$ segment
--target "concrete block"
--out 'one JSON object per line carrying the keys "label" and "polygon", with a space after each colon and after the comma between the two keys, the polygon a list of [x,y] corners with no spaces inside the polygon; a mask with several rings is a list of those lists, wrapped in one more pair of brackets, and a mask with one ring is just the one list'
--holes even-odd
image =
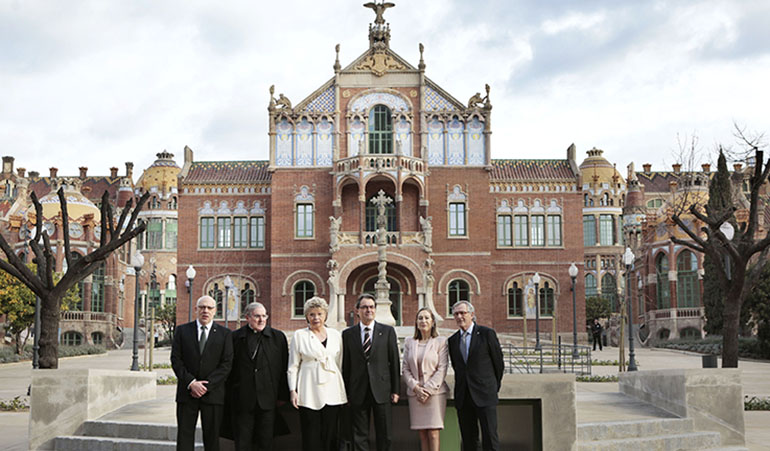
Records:
{"label": "concrete block", "polygon": [[578,426],[578,440],[582,442],[591,441],[644,437],[658,435],[667,435],[679,433],[693,432],[693,419],[653,419],[651,420],[639,420],[612,422],[590,423],[582,424]]}
{"label": "concrete block", "polygon": [[739,369],[675,369],[631,372],[622,373],[619,378],[620,391],[668,411],[681,417],[693,419],[695,430],[707,430],[719,432],[724,445],[745,445],[745,430],[743,412],[743,390]]}
{"label": "concrete block", "polygon": [[54,446],[54,438],[61,435],[74,434],[85,421],[97,418],[126,404],[155,398],[156,390],[156,375],[152,372],[140,372],[88,369],[33,370],[32,377],[29,429],[29,450],[51,450]]}

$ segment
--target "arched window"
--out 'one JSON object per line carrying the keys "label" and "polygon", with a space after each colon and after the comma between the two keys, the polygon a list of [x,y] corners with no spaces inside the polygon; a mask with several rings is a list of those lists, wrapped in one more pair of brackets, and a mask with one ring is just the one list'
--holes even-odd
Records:
{"label": "arched window", "polygon": [[680,253],[677,258],[677,303],[678,307],[698,307],[700,304],[700,294],[699,285],[697,277],[697,258],[695,254],[686,250]]}
{"label": "arched window", "polygon": [[601,282],[601,297],[607,300],[610,306],[611,312],[618,312],[617,298],[616,285],[615,277],[611,274],[608,273],[603,276]]}
{"label": "arched window", "polygon": [[508,290],[508,317],[514,317],[523,316],[523,294],[522,290],[519,286],[518,282],[514,282]]}
{"label": "arched window", "polygon": [[540,316],[552,316],[554,308],[554,291],[552,287],[550,282],[546,281],[542,283],[542,284],[539,290],[540,302]]}
{"label": "arched window", "polygon": [[223,311],[224,291],[220,287],[219,283],[214,283],[211,289],[208,291],[208,295],[214,299],[216,304],[216,313],[215,318],[223,318]]}
{"label": "arched window", "polygon": [[170,201],[169,204],[169,209],[172,210],[177,210],[178,206],[178,201],[176,196],[173,196]]}
{"label": "arched window", "polygon": [[92,288],[91,293],[92,297],[91,302],[91,312],[104,312],[105,286],[105,266],[103,262],[92,274]]}
{"label": "arched window", "polygon": [[389,108],[383,105],[377,105],[370,111],[369,120],[369,153],[376,154],[393,154],[393,132],[391,112]]}
{"label": "arched window", "polygon": [[250,283],[246,282],[244,288],[241,292],[241,312],[244,312],[247,305],[255,301],[255,291],[251,288]]}
{"label": "arched window", "polygon": [[315,287],[313,283],[307,280],[303,280],[296,283],[293,290],[293,316],[299,318],[303,317],[304,304],[309,299],[315,295]]}
{"label": "arched window", "polygon": [[78,346],[82,344],[83,340],[83,336],[79,332],[73,331],[68,331],[61,335],[61,344],[69,346]]}
{"label": "arched window", "polygon": [[669,266],[668,263],[668,256],[664,253],[660,253],[656,259],[656,264],[655,262],[657,285],[656,289],[657,299],[657,309],[665,309],[670,308],[670,295],[668,279]]}
{"label": "arched window", "polygon": [[450,282],[448,288],[448,316],[451,316],[452,306],[459,301],[470,301],[470,291],[468,282],[461,279],[455,279]]}
{"label": "arched window", "polygon": [[585,277],[585,298],[595,297],[598,293],[597,292],[597,284],[596,277],[592,274],[588,273]]}
{"label": "arched window", "polygon": [[670,335],[670,330],[665,328],[659,330],[657,335],[659,340],[668,340],[668,339]]}
{"label": "arched window", "polygon": [[[377,195],[373,195],[367,200],[365,210],[365,219],[366,231],[371,232],[377,231],[377,221],[378,207],[371,201],[377,198]],[[385,197],[391,200],[391,203],[386,204],[385,209],[387,220],[387,231],[397,231],[395,202],[392,196],[386,194]],[[369,244],[376,244],[374,243],[366,243]]]}
{"label": "arched window", "polygon": [[589,206],[589,195],[590,194],[586,193],[584,195],[584,206],[587,207]]}
{"label": "arched window", "polygon": [[104,340],[104,335],[100,332],[94,332],[91,334],[91,338],[94,345],[102,345]]}

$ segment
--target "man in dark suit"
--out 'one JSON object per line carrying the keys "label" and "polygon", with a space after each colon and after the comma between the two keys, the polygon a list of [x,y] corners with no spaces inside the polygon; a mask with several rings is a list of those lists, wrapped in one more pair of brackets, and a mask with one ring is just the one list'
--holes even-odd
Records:
{"label": "man in dark suit", "polygon": [[234,357],[232,370],[228,383],[228,395],[232,404],[236,447],[237,451],[272,450],[277,401],[288,401],[287,367],[288,361],[288,351],[287,340],[283,332],[267,325],[268,316],[264,305],[255,301],[245,307],[246,325],[235,331],[232,335]]}
{"label": "man in dark suit", "polygon": [[391,403],[397,403],[399,398],[400,382],[400,360],[395,329],[390,326],[375,322],[376,304],[374,297],[369,294],[361,294],[356,303],[356,307],[359,323],[343,331],[343,374],[350,410],[353,434],[353,442],[355,451],[364,451],[369,449],[368,434],[371,414],[373,413],[377,447],[377,451],[387,451],[391,450],[392,434]]}
{"label": "man in dark suit", "polygon": [[481,427],[483,450],[499,450],[496,409],[504,366],[502,351],[494,329],[475,324],[474,306],[468,301],[460,301],[455,304],[452,309],[455,320],[460,329],[448,338],[448,348],[455,375],[454,395],[462,441],[462,449],[475,451],[478,446],[479,423]]}
{"label": "man in dark suit", "polygon": [[225,395],[225,382],[231,369],[233,354],[230,330],[212,322],[216,312],[216,301],[209,296],[202,296],[196,303],[196,321],[181,325],[175,331],[171,355],[171,364],[178,381],[176,398],[177,406],[177,450],[193,450],[194,446],[196,422],[200,411],[205,451],[219,451],[219,430],[221,425]]}

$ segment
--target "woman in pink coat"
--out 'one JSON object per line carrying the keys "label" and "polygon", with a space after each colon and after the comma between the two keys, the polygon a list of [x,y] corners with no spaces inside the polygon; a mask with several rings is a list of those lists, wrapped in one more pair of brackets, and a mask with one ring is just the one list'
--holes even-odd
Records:
{"label": "woman in pink coat", "polygon": [[421,451],[439,451],[439,432],[443,426],[447,395],[449,388],[445,381],[448,365],[448,350],[446,338],[438,336],[435,318],[431,310],[423,307],[417,313],[414,336],[406,339],[404,351],[403,377],[407,387],[409,406],[411,429],[420,431]]}

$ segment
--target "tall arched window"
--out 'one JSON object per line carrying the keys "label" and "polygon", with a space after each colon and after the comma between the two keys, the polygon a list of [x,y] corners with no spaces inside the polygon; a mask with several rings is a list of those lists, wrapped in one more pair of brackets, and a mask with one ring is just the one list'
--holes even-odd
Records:
{"label": "tall arched window", "polygon": [[597,289],[597,284],[596,277],[590,273],[585,275],[585,297],[587,298],[594,297],[598,294]]}
{"label": "tall arched window", "polygon": [[609,302],[611,312],[618,312],[617,298],[616,285],[615,277],[611,274],[608,273],[603,276],[601,282],[601,297]]}
{"label": "tall arched window", "polygon": [[255,301],[255,293],[251,286],[248,282],[244,284],[244,288],[241,292],[241,312],[244,312],[247,305]]}
{"label": "tall arched window", "polygon": [[700,293],[697,275],[697,258],[695,254],[686,250],[679,253],[677,260],[677,307],[698,307],[700,304]]}
{"label": "tall arched window", "polygon": [[61,344],[69,346],[80,346],[83,341],[83,336],[79,332],[73,331],[67,331],[61,335]]}
{"label": "tall arched window", "polygon": [[546,281],[542,283],[542,285],[539,290],[540,302],[540,316],[552,316],[554,308],[554,291],[552,287],[550,282]]}
{"label": "tall arched window", "polygon": [[[367,200],[365,210],[365,221],[366,231],[370,232],[377,231],[377,221],[378,207],[371,201],[378,196],[374,195]],[[389,195],[384,196],[392,201],[388,204],[386,204],[385,209],[387,220],[387,231],[397,231],[395,203],[393,197]]]}
{"label": "tall arched window", "polygon": [[459,279],[455,279],[449,283],[448,290],[448,315],[451,315],[453,305],[460,301],[470,301],[470,293],[469,284],[465,280]]}
{"label": "tall arched window", "polygon": [[370,111],[369,120],[369,153],[376,154],[393,154],[393,132],[391,112],[389,108],[383,105],[377,105]]}
{"label": "tall arched window", "polygon": [[657,298],[657,309],[665,309],[670,308],[670,295],[668,279],[669,266],[668,263],[668,256],[664,253],[660,253],[656,259],[655,263],[657,284],[656,290]]}
{"label": "tall arched window", "polygon": [[296,283],[293,290],[293,313],[294,317],[303,317],[304,304],[309,299],[315,295],[315,287],[313,283],[307,280],[303,280]]}
{"label": "tall arched window", "polygon": [[105,286],[105,266],[103,262],[92,274],[92,289],[91,312],[104,312]]}
{"label": "tall arched window", "polygon": [[518,282],[514,282],[508,290],[508,316],[523,316],[523,294],[522,290],[519,286]]}

